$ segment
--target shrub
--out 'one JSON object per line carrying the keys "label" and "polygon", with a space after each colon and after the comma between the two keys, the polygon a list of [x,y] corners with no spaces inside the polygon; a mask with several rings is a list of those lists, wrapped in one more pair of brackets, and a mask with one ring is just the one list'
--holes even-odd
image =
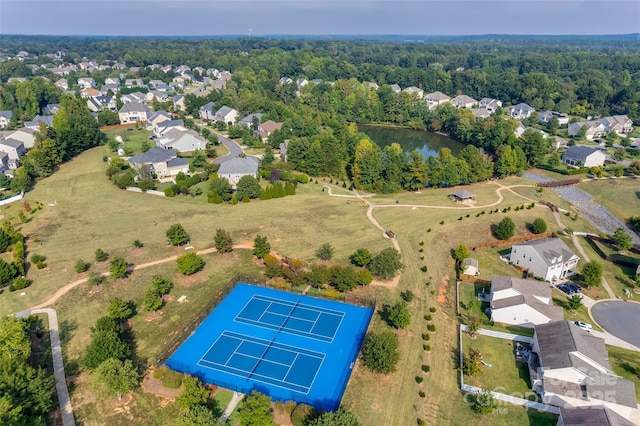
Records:
{"label": "shrub", "polygon": [[418,244],[421,246],[424,246],[424,241],[422,241]]}
{"label": "shrub", "polygon": [[90,265],[91,264],[87,263],[80,259],[79,258],[76,262],[75,267],[75,272],[80,273],[86,272],[89,269]]}
{"label": "shrub", "polygon": [[47,266],[45,262],[46,258],[45,256],[34,253],[31,257],[30,260],[32,263],[36,265],[37,269],[42,269]]}
{"label": "shrub", "polygon": [[427,266],[425,265],[423,265],[420,269],[421,271],[426,273],[428,270]]}
{"label": "shrub", "polygon": [[506,217],[498,223],[494,228],[494,234],[498,239],[503,240],[507,240],[513,236],[515,231],[515,224],[511,218]]}
{"label": "shrub", "polygon": [[100,273],[96,272],[92,272],[89,274],[88,283],[92,286],[96,286],[101,284],[104,280],[104,278]]}
{"label": "shrub", "polygon": [[431,351],[431,346],[429,345],[424,345],[424,350],[427,351]]}
{"label": "shrub", "polygon": [[181,373],[171,370],[167,369],[166,373],[162,376],[161,381],[163,385],[168,388],[175,389],[179,388],[182,384],[182,379],[183,377]]}
{"label": "shrub", "polygon": [[401,292],[401,297],[404,301],[409,302],[413,301],[415,299],[415,295],[414,294],[411,290],[408,290],[404,292]]}
{"label": "shrub", "polygon": [[426,421],[422,419],[418,419],[417,422],[418,426],[426,426]]}
{"label": "shrub", "polygon": [[426,341],[429,341],[430,339],[430,335],[427,333],[423,333],[422,335],[422,339]]}
{"label": "shrub", "polygon": [[317,414],[315,408],[309,405],[305,404],[298,404],[291,413],[291,421],[294,426],[306,426],[310,419],[314,418]]}
{"label": "shrub", "polygon": [[423,391],[419,391],[419,395],[422,399],[423,398],[426,396],[426,393]]}
{"label": "shrub", "polygon": [[168,367],[164,366],[163,367],[156,369],[153,374],[153,378],[156,379],[161,379],[166,375],[169,370]]}
{"label": "shrub", "polygon": [[424,317],[425,320],[427,321],[431,321],[432,319],[432,315],[428,314],[427,313]]}
{"label": "shrub", "polygon": [[428,233],[432,232],[431,231],[431,228],[429,228],[425,231]]}
{"label": "shrub", "polygon": [[422,365],[421,368],[423,372],[429,372],[430,370],[430,366],[426,365]]}
{"label": "shrub", "polygon": [[289,414],[291,414],[296,407],[296,403],[293,401],[287,401],[284,405],[285,412],[286,412]]}
{"label": "shrub", "polygon": [[191,275],[199,271],[204,267],[205,263],[203,259],[194,252],[189,252],[177,258],[177,263],[179,272],[185,275]]}
{"label": "shrub", "polygon": [[417,376],[416,375],[415,380],[417,383],[422,383],[424,379],[422,376]]}
{"label": "shrub", "polygon": [[531,225],[531,229],[533,233],[538,234],[544,233],[547,229],[547,223],[541,218],[536,218]]}
{"label": "shrub", "polygon": [[171,280],[160,275],[154,275],[152,278],[152,285],[153,291],[160,295],[168,294],[172,286]]}
{"label": "shrub", "polygon": [[434,332],[436,331],[436,327],[435,324],[428,324],[427,328],[430,332]]}
{"label": "shrub", "polygon": [[14,281],[10,284],[9,289],[10,293],[11,292],[23,289],[28,287],[31,283],[31,281],[22,276],[14,279]]}
{"label": "shrub", "polygon": [[108,253],[104,252],[102,249],[98,248],[95,252],[95,260],[98,262],[106,261],[107,260],[109,256]]}
{"label": "shrub", "polygon": [[136,248],[141,248],[145,245],[139,240],[134,240],[133,245]]}
{"label": "shrub", "polygon": [[436,307],[430,307],[429,311],[432,313],[435,313],[436,311]]}
{"label": "shrub", "polygon": [[117,278],[122,278],[126,277],[128,270],[127,272],[128,263],[124,258],[120,257],[115,257],[111,260],[109,270],[112,277]]}

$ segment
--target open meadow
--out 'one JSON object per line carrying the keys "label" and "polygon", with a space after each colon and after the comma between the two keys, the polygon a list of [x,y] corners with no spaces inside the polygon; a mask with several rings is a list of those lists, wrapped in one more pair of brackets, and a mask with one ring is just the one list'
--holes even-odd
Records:
{"label": "open meadow", "polygon": [[[43,209],[29,216],[21,230],[27,237],[28,258],[35,252],[47,257],[45,269],[29,268],[28,276],[35,281],[24,296],[7,292],[0,294],[0,310],[8,314],[43,302],[61,286],[87,276],[73,271],[77,259],[92,263],[89,271],[106,272],[109,262],[94,262],[94,251],[100,247],[112,256],[123,256],[133,266],[182,254],[186,249],[167,246],[165,231],[172,223],[181,223],[190,235],[195,251],[212,247],[216,228],[229,230],[235,243],[250,243],[258,234],[267,236],[273,250],[282,255],[312,261],[319,246],[328,241],[335,249],[334,261],[346,263],[349,255],[362,246],[375,253],[392,245],[366,217],[367,207],[357,200],[330,196],[322,184],[299,185],[295,196],[235,205],[206,203],[206,196],[167,198],[120,190],[106,178],[102,158],[107,148],[101,147],[87,151],[41,182],[25,198],[32,206],[41,201]],[[554,425],[558,417],[502,403],[498,411],[488,416],[477,416],[465,402],[457,381],[458,351],[454,264],[450,251],[459,244],[471,245],[493,240],[490,227],[507,215],[516,222],[516,236],[528,233],[527,227],[537,216],[545,219],[551,231],[561,231],[549,209],[536,203],[542,199],[561,204],[553,191],[536,192],[534,187],[501,188],[526,182],[515,177],[494,183],[479,183],[464,188],[477,195],[476,206],[464,207],[448,199],[451,188],[429,189],[422,192],[372,197],[371,202],[390,205],[373,209],[373,215],[380,225],[395,232],[405,266],[398,285],[373,285],[355,290],[355,294],[377,299],[379,307],[398,301],[401,291],[411,290],[417,297],[410,304],[412,320],[408,328],[398,331],[402,355],[396,372],[385,376],[372,373],[357,362],[343,401],[346,408],[355,412],[364,425],[410,425],[423,418],[427,424],[450,425],[468,424],[489,425],[531,424]],[[132,272],[126,279],[110,280],[97,289],[84,282],[58,300],[54,307],[58,310],[65,360],[73,383],[70,391],[77,418],[85,424],[119,424],[171,425],[178,411],[177,406],[139,389],[121,404],[92,395],[90,375],[82,372],[78,365],[96,319],[105,314],[109,299],[116,296],[140,304],[154,274],[170,277],[175,284],[159,317],[146,314],[141,308],[129,322],[137,343],[137,355],[143,365],[150,365],[171,339],[238,273],[258,275],[262,269],[246,249],[237,249],[229,255],[205,254],[206,268],[190,278],[178,275],[174,260]],[[482,276],[498,273],[516,276],[520,273],[497,259],[499,248],[477,252]],[[2,208],[2,213],[16,224],[21,202]],[[379,330],[388,327],[376,313],[370,329]],[[427,342],[421,335],[427,332],[427,324],[436,325]],[[528,204],[535,199],[536,207],[514,211],[515,207]],[[399,205],[403,203],[438,206],[432,209]],[[140,240],[145,246],[136,249],[132,241]],[[332,192],[345,195],[348,191],[332,188]],[[414,377],[423,375],[424,381],[418,385]],[[428,365],[431,371],[423,373],[420,366]],[[189,302],[176,302],[184,294]]]}

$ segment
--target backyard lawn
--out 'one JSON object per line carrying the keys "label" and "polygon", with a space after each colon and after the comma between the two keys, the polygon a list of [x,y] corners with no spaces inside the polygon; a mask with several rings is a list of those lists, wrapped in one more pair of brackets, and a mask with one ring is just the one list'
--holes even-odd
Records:
{"label": "backyard lawn", "polygon": [[607,350],[609,355],[609,362],[615,373],[622,377],[632,381],[635,385],[636,399],[640,401],[640,353],[633,351],[612,346],[607,346]]}
{"label": "backyard lawn", "polygon": [[123,128],[110,129],[103,131],[107,136],[107,141],[114,140],[117,135],[121,136],[124,141],[125,150],[131,150],[126,154],[133,155],[137,155],[144,152],[142,148],[144,143],[151,147],[155,146],[155,143],[149,140],[150,132],[143,128],[141,129],[136,129],[132,127]]}

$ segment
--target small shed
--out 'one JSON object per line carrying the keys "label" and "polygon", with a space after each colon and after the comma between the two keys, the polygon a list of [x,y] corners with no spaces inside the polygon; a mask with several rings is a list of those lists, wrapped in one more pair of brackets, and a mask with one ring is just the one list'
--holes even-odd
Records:
{"label": "small shed", "polygon": [[471,258],[465,258],[462,262],[461,268],[463,274],[468,275],[474,276],[478,276],[479,272],[478,262],[477,259]]}
{"label": "small shed", "polygon": [[450,194],[452,195],[456,202],[457,201],[464,201],[473,199],[475,196],[474,194],[468,191],[464,190],[458,190],[460,191],[455,191]]}

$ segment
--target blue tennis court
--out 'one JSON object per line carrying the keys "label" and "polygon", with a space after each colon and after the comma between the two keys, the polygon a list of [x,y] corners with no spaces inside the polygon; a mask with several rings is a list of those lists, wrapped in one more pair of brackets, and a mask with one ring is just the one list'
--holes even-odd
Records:
{"label": "blue tennis court", "polygon": [[166,362],[172,369],[197,376],[205,382],[245,393],[257,390],[268,395],[274,400],[303,402],[324,410],[336,410],[339,405],[374,309],[288,293],[239,283],[231,292]]}

